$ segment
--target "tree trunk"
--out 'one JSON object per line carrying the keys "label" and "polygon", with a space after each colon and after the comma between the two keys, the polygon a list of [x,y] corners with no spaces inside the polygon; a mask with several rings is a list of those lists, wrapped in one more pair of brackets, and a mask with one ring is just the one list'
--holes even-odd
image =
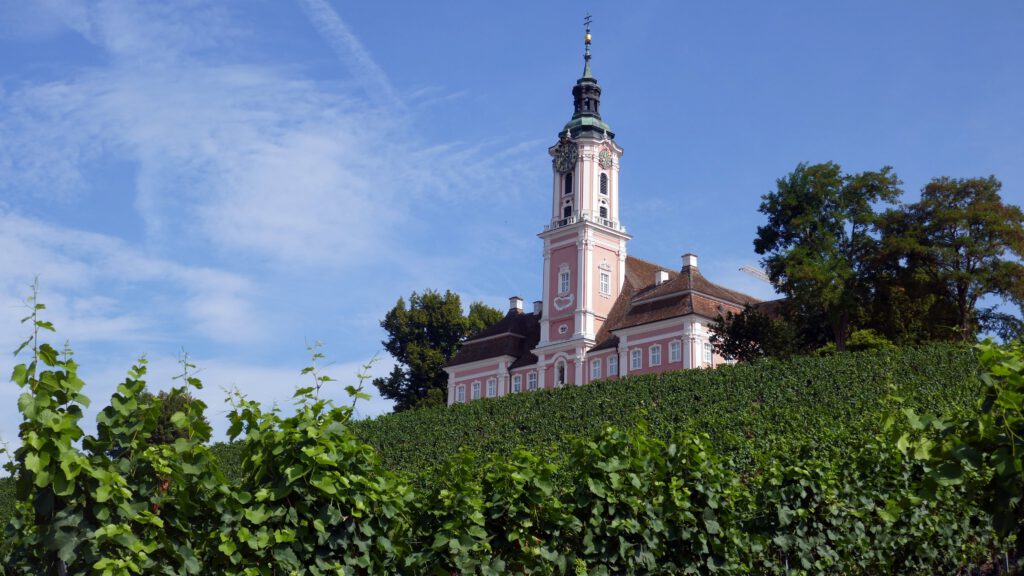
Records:
{"label": "tree trunk", "polygon": [[835,343],[837,352],[846,352],[846,335],[849,322],[849,313],[846,311],[842,311],[833,326]]}

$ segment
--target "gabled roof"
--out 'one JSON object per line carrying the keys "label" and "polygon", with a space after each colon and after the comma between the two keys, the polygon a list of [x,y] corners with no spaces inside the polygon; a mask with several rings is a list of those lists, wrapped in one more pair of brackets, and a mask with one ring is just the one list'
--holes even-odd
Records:
{"label": "gabled roof", "polygon": [[677,273],[669,272],[669,280],[659,285],[649,284],[641,288],[629,297],[629,303],[621,316],[610,320],[609,330],[613,331],[685,315],[696,314],[710,318],[715,318],[726,311],[737,312],[747,305],[761,302],[757,298],[723,287],[706,279],[695,266],[687,266]]}

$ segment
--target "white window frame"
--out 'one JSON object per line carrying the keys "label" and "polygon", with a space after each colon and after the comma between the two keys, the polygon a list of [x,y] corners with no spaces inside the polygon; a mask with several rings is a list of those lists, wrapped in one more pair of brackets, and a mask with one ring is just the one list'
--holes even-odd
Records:
{"label": "white window frame", "polygon": [[455,402],[461,403],[465,403],[466,399],[465,388],[465,384],[461,384],[456,387]]}
{"label": "white window frame", "polygon": [[669,363],[681,362],[681,342],[677,340],[669,342]]}
{"label": "white window frame", "polygon": [[487,384],[486,392],[488,398],[494,398],[497,394],[497,381],[494,377],[487,380],[486,386]]}
{"label": "white window frame", "polygon": [[570,274],[568,270],[561,270],[559,273],[559,294],[565,294],[569,292]]}
{"label": "white window frame", "polygon": [[538,375],[536,371],[528,373],[527,381],[527,389],[531,391],[537,390],[539,388],[538,381]]}
{"label": "white window frame", "polygon": [[609,357],[607,362],[608,364],[608,376],[618,376],[618,355],[614,354]]}
{"label": "white window frame", "polygon": [[713,345],[709,342],[704,342],[704,360],[707,365],[713,365]]}
{"label": "white window frame", "polygon": [[637,348],[630,351],[630,370],[638,370],[643,368],[642,363],[642,353],[641,349]]}
{"label": "white window frame", "polygon": [[479,400],[481,396],[481,381],[474,381],[471,386],[471,400]]}
{"label": "white window frame", "polygon": [[591,362],[591,372],[590,376],[591,380],[601,379],[601,369],[602,361],[599,359],[593,359]]}
{"label": "white window frame", "polygon": [[603,295],[611,295],[610,284],[611,282],[610,277],[610,273],[602,270],[599,274],[599,283],[600,293]]}
{"label": "white window frame", "polygon": [[512,393],[518,393],[522,391],[522,376],[519,374],[517,374],[512,377]]}
{"label": "white window frame", "polygon": [[556,362],[555,369],[555,387],[564,386],[568,380],[567,363],[563,359]]}
{"label": "white window frame", "polygon": [[656,344],[649,347],[649,366],[661,366],[661,344]]}

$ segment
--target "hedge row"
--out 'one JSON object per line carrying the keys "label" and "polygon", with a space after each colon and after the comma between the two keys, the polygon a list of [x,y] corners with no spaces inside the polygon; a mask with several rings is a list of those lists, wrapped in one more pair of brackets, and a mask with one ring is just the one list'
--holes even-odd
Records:
{"label": "hedge row", "polygon": [[858,442],[880,430],[884,413],[897,403],[909,408],[952,415],[971,409],[980,387],[975,374],[978,366],[973,350],[965,346],[937,345],[886,351],[841,354],[823,358],[808,357],[707,370],[692,370],[598,382],[586,386],[525,393],[444,408],[399,413],[354,423],[355,434],[376,449],[386,468],[429,476],[462,448],[483,454],[508,455],[518,446],[562,460],[567,437],[591,437],[610,424],[625,429],[640,419],[647,422],[651,436],[667,442],[681,428],[707,434],[717,450],[733,459],[743,468],[810,445],[843,449],[847,442]]}

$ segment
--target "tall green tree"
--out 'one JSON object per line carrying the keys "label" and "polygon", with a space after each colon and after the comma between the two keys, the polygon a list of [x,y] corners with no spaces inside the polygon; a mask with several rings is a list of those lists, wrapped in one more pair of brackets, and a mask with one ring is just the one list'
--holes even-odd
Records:
{"label": "tall green tree", "polygon": [[[382,342],[386,351],[396,359],[397,364],[388,376],[374,379],[373,383],[384,397],[395,401],[395,412],[437,404],[437,398],[443,404],[448,377],[442,368],[455,354],[466,337],[501,319],[501,312],[480,302],[471,303],[469,314],[464,316],[460,297],[449,290],[443,294],[427,289],[421,294],[413,292],[408,301],[401,297],[380,324],[388,332],[388,338]],[[429,394],[431,390],[440,390],[442,394]]]}
{"label": "tall green tree", "polygon": [[467,336],[471,336],[480,332],[490,326],[496,323],[503,318],[502,312],[481,302],[477,301],[470,304],[469,311],[466,321],[466,332]]}
{"label": "tall green tree", "polygon": [[993,176],[986,178],[955,179],[946,177],[933,179],[922,191],[920,200],[901,211],[888,213],[883,231],[887,251],[897,254],[908,276],[925,284],[946,311],[951,324],[949,331],[959,338],[971,341],[980,329],[994,329],[1013,324],[1013,317],[991,309],[978,310],[979,299],[992,296],[1021,305],[1024,301],[1024,216],[1019,207],[1003,203],[1000,193],[1002,183]]}
{"label": "tall green tree", "polygon": [[754,246],[776,289],[787,296],[798,317],[813,318],[823,314],[830,329],[838,351],[843,351],[851,326],[863,316],[871,291],[870,264],[878,248],[875,205],[893,203],[901,196],[900,181],[890,167],[854,174],[844,174],[838,164],[830,162],[814,165],[800,164],[793,172],[777,181],[777,190],[763,196],[759,211],[768,218],[767,224],[758,228]]}

